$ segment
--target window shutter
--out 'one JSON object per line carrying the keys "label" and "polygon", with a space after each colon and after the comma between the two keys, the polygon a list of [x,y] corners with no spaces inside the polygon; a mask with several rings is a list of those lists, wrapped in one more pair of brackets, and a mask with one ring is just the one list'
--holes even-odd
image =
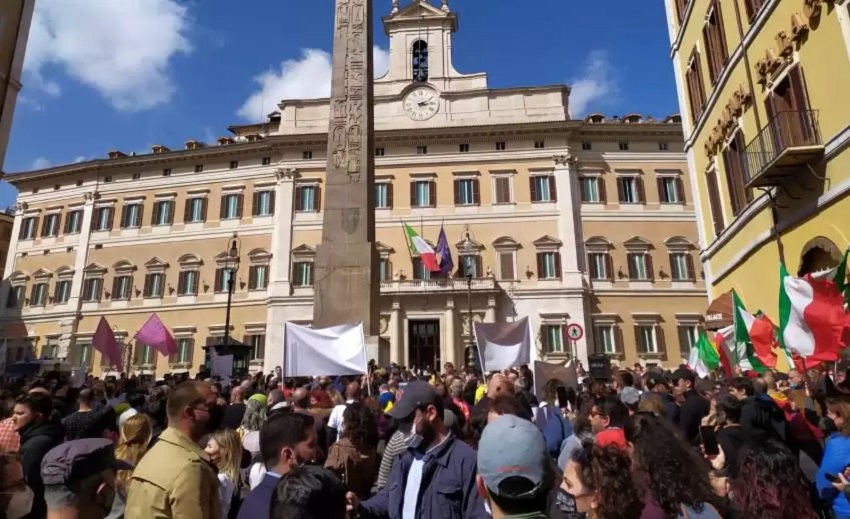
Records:
{"label": "window shutter", "polygon": [[154,202],[151,216],[150,225],[153,226],[157,224],[159,219],[159,215],[162,209],[163,202],[159,201],[160,202]]}
{"label": "window shutter", "polygon": [[[168,201],[165,206],[168,213],[167,223],[170,225],[174,223],[174,215],[176,207],[176,201]],[[140,208],[140,214],[142,210],[143,212],[143,208]]]}
{"label": "window shutter", "polygon": [[143,293],[144,297],[149,297],[153,294],[151,294],[152,279],[152,274],[146,274],[145,276]]}
{"label": "window shutter", "polygon": [[579,179],[579,186],[580,202],[584,203],[588,202],[587,196],[585,189],[585,182],[589,180],[588,179],[584,177],[583,177]]}
{"label": "window shutter", "polygon": [[635,179],[636,186],[638,198],[638,202],[642,204],[646,204],[645,189],[644,183],[642,177],[638,176]]}
{"label": "window shutter", "polygon": [[241,218],[243,214],[243,209],[244,195],[241,193],[237,195],[237,218]]}
{"label": "window shutter", "polygon": [[185,224],[186,223],[190,222],[191,218],[191,207],[193,199],[192,198],[188,198],[185,202],[184,207],[184,216],[183,220]]}
{"label": "window shutter", "polygon": [[415,181],[410,183],[410,204],[411,208],[413,208],[418,207],[417,202],[416,191],[416,187],[417,183]]}
{"label": "window shutter", "polygon": [[315,264],[313,263],[309,263],[309,286],[314,286],[315,274]]}
{"label": "window shutter", "polygon": [[73,211],[66,213],[64,216],[64,221],[62,226],[64,234],[70,234],[70,230],[71,216],[74,211]]}
{"label": "window shutter", "polygon": [[615,277],[614,274],[613,258],[611,257],[610,253],[606,253],[605,258],[607,279],[613,281]]}
{"label": "window shutter", "polygon": [[207,217],[208,199],[203,197],[202,202],[202,221],[205,221]]}
{"label": "window shutter", "polygon": [[249,269],[249,290],[252,290],[257,288],[256,277],[256,271],[257,267],[252,265]]}
{"label": "window shutter", "polygon": [[705,176],[709,198],[711,213],[715,235],[720,235],[724,229],[725,225],[722,212],[718,184],[717,185],[716,171],[712,169],[713,170],[708,171]]}
{"label": "window shutter", "polygon": [[687,273],[688,279],[692,281],[696,281],[694,261],[693,262],[693,257],[691,253],[686,253],[685,256],[686,265],[687,269]]}
{"label": "window shutter", "polygon": [[654,271],[652,257],[648,252],[645,255],[645,261],[648,278],[650,281],[654,280]]}
{"label": "window shutter", "polygon": [[227,196],[223,194],[220,198],[220,219],[224,220],[226,216],[227,206]]}
{"label": "window shutter", "polygon": [[482,259],[480,255],[475,255],[473,258],[475,269],[476,277],[483,278],[484,276]]}
{"label": "window shutter", "polygon": [[437,207],[437,198],[436,181],[429,181],[429,197],[430,207]]}
{"label": "window shutter", "polygon": [[123,205],[121,211],[120,224],[120,228],[126,228],[128,225],[128,216],[129,209],[127,205]]}
{"label": "window shutter", "polygon": [[628,271],[629,279],[632,280],[636,279],[637,275],[636,274],[634,254],[631,253],[627,254]]}
{"label": "window shutter", "polygon": [[548,179],[550,190],[550,200],[554,202],[558,200],[557,194],[556,179],[555,175],[549,175]]}
{"label": "window shutter", "polygon": [[476,179],[473,180],[473,203],[477,205],[480,205],[481,201],[480,200],[480,180],[476,178]]}
{"label": "window shutter", "polygon": [[664,187],[664,179],[661,177],[656,177],[657,188],[658,192],[659,202],[663,203],[668,202],[670,201],[666,199]]}
{"label": "window shutter", "polygon": [[675,178],[675,186],[677,194],[678,203],[685,205],[686,204],[686,200],[684,186],[684,182],[683,178]]}
{"label": "window shutter", "polygon": [[112,299],[115,300],[118,296],[118,292],[119,284],[118,286],[119,276],[115,276],[114,278],[113,276],[112,293]]}
{"label": "window shutter", "polygon": [[646,354],[646,348],[642,341],[642,337],[640,331],[642,326],[634,325],[634,336],[636,348],[638,354]]}
{"label": "window shutter", "polygon": [[544,278],[543,273],[544,275],[543,268],[543,254],[538,252],[536,255],[537,269],[537,275],[538,279],[542,279]]}
{"label": "window shutter", "polygon": [[662,326],[656,325],[654,328],[655,331],[656,345],[659,355],[663,357],[666,356],[666,350],[667,350],[664,330]]}
{"label": "window shutter", "polygon": [[719,0],[715,0],[714,3],[716,26],[714,31],[717,45],[718,71],[718,76],[722,70],[728,56],[727,45],[726,47],[725,31],[721,7],[721,3]]}
{"label": "window shutter", "polygon": [[560,252],[555,252],[554,255],[555,263],[555,267],[556,273],[555,271],[556,278],[560,279],[563,277],[562,272],[561,260],[561,256]]}
{"label": "window shutter", "polygon": [[100,208],[98,209],[94,209],[92,213],[92,217],[90,223],[90,230],[94,230],[98,228],[97,227],[100,217],[100,214],[103,209],[104,208]]}
{"label": "window shutter", "polygon": [[675,277],[676,269],[676,254],[674,253],[669,253],[668,256],[670,268],[670,276],[672,280],[676,280],[676,275]]}
{"label": "window shutter", "polygon": [[144,204],[139,204],[138,207],[138,225],[140,228],[143,224],[144,218]]}
{"label": "window shutter", "polygon": [[604,177],[600,176],[601,177],[597,177],[597,184],[600,202],[600,203],[604,204],[608,203],[607,202],[606,182]]}
{"label": "window shutter", "polygon": [[223,269],[219,267],[216,271],[215,275],[214,292],[221,292],[223,288],[222,286],[223,276]]}
{"label": "window shutter", "polygon": [[531,202],[535,202],[539,201],[539,195],[536,188],[535,181],[535,176],[534,178],[533,176],[529,178],[530,192]]}
{"label": "window shutter", "polygon": [[499,254],[500,262],[500,279],[507,280],[511,280],[515,279],[513,259],[513,253],[508,252],[504,252]]}
{"label": "window shutter", "polygon": [[186,291],[186,279],[187,271],[180,271],[178,278],[178,295],[183,295]]}
{"label": "window shutter", "polygon": [[275,212],[276,192],[272,189],[269,193],[269,215],[273,215]]}
{"label": "window shutter", "polygon": [[316,212],[321,212],[321,208],[322,196],[321,197],[322,190],[321,186],[316,185],[313,191],[314,195],[314,207]]}
{"label": "window shutter", "polygon": [[387,205],[388,209],[393,207],[393,184],[391,183],[387,183],[386,186],[386,195]]}
{"label": "window shutter", "polygon": [[461,180],[457,179],[456,178],[453,182],[454,204],[456,205],[460,205],[461,201],[460,196],[460,184]]}
{"label": "window shutter", "polygon": [[252,194],[252,216],[258,216],[259,212],[259,195],[260,193],[256,191],[255,190]]}
{"label": "window shutter", "polygon": [[624,197],[623,184],[622,177],[617,177],[616,183],[617,185],[618,197],[618,201],[621,203],[625,202],[624,201]]}
{"label": "window shutter", "polygon": [[47,228],[48,218],[46,214],[45,216],[42,220],[42,222],[40,234],[41,237],[45,237],[47,234]]}

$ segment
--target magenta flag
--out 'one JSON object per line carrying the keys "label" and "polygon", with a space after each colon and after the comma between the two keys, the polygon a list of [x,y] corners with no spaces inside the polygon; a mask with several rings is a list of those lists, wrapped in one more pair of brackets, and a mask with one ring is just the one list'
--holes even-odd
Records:
{"label": "magenta flag", "polygon": [[123,365],[121,351],[112,329],[109,325],[106,319],[102,315],[92,340],[92,347],[99,352],[110,361],[112,365],[116,366],[118,371],[123,371]]}
{"label": "magenta flag", "polygon": [[155,312],[139,330],[134,337],[137,342],[152,347],[164,355],[168,356],[176,354],[178,350],[176,341]]}

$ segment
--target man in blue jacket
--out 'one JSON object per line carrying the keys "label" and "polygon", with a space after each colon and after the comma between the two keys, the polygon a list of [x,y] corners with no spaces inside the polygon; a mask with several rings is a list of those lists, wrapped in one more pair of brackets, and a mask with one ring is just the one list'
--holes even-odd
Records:
{"label": "man in blue jacket", "polygon": [[400,400],[388,414],[399,420],[412,420],[415,436],[408,450],[394,463],[388,479],[388,484],[376,495],[367,501],[360,503],[354,494],[348,493],[349,510],[356,512],[363,519],[489,519],[482,499],[476,490],[477,463],[475,451],[452,435],[443,424],[443,403],[432,386],[420,380],[407,385]]}
{"label": "man in blue jacket", "polygon": [[263,462],[267,470],[261,483],[248,494],[239,511],[238,519],[269,518],[272,499],[277,485],[281,477],[295,468],[303,465],[314,458],[317,444],[317,436],[314,419],[311,415],[292,412],[272,414],[260,431],[260,449]]}

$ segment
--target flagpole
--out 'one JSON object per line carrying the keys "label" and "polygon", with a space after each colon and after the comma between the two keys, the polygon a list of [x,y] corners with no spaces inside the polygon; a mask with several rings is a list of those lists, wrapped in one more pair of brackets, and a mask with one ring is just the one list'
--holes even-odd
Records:
{"label": "flagpole", "polygon": [[400,221],[402,224],[402,230],[409,255],[411,263],[411,279],[415,278],[414,277],[414,258],[412,252],[411,242],[410,238],[407,233],[406,228],[406,224],[401,218]]}

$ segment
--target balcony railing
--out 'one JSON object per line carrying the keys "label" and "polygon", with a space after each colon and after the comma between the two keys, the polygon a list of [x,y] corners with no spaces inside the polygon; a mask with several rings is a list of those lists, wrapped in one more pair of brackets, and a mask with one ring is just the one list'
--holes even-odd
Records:
{"label": "balcony railing", "polygon": [[776,185],[779,179],[794,174],[789,169],[819,161],[823,156],[824,148],[820,131],[817,110],[781,111],[773,118],[746,147],[743,158],[743,174],[746,187],[760,187]]}
{"label": "balcony railing", "polygon": [[[468,282],[466,278],[459,278],[455,279],[408,280],[390,281],[384,281],[380,283],[380,293],[406,293],[439,292],[466,291]],[[472,280],[472,290],[476,291],[496,289],[496,281],[491,278],[477,278]]]}

